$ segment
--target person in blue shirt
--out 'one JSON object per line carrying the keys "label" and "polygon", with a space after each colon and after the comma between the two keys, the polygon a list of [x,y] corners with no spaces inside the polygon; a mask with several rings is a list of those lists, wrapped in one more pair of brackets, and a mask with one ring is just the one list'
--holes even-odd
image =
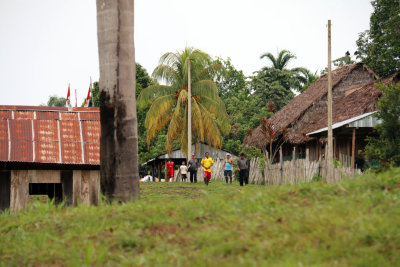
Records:
{"label": "person in blue shirt", "polygon": [[231,158],[231,155],[227,153],[226,158],[224,161],[224,174],[227,185],[228,183],[228,176],[230,180],[230,184],[232,184],[232,176],[233,164],[234,164]]}

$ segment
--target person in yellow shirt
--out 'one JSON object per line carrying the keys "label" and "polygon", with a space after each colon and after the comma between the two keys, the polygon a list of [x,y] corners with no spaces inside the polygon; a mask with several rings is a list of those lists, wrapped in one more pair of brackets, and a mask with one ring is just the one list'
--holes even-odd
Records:
{"label": "person in yellow shirt", "polygon": [[201,161],[201,164],[203,168],[205,177],[204,176],[204,181],[207,186],[208,186],[209,182],[211,178],[211,168],[213,165],[213,159],[210,157],[208,151],[207,153],[206,151],[205,156]]}

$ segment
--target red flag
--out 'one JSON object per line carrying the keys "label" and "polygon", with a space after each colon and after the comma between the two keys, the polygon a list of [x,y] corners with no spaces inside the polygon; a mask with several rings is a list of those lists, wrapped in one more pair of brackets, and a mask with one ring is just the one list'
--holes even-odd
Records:
{"label": "red flag", "polygon": [[85,103],[84,107],[85,105],[85,107],[89,107],[89,103],[91,90],[91,84],[90,84],[87,97]]}
{"label": "red flag", "polygon": [[69,107],[71,107],[70,100],[70,83],[68,86],[68,91],[66,101],[66,105]]}

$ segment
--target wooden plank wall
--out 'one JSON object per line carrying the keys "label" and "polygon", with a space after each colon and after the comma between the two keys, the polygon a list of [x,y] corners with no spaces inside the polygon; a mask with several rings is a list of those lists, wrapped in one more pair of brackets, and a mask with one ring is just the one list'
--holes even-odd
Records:
{"label": "wooden plank wall", "polygon": [[[70,203],[76,205],[79,203],[90,205],[98,205],[100,194],[100,172],[97,170],[75,170],[71,172],[62,172],[59,170],[12,170],[10,173],[10,203],[9,207],[11,212],[26,208],[29,197],[29,183],[63,183],[63,197],[67,197],[66,203]],[[72,192],[68,188],[72,188]],[[67,199],[72,198],[72,201]]]}

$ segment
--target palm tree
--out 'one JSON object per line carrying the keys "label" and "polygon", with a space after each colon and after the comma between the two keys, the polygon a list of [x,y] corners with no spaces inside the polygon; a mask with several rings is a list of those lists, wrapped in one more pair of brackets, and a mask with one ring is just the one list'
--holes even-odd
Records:
{"label": "palm tree", "polygon": [[296,75],[296,89],[302,92],[309,87],[312,83],[318,79],[318,77],[317,73],[313,73],[309,70],[305,68],[301,67],[296,67],[298,68],[293,68],[292,70]]}
{"label": "palm tree", "polygon": [[192,143],[205,142],[214,147],[222,147],[222,135],[228,134],[230,130],[230,126],[224,104],[218,95],[217,87],[212,79],[216,71],[222,69],[221,65],[211,63],[211,59],[209,55],[200,50],[192,48],[185,48],[183,51],[174,53],[170,52],[164,54],[160,59],[160,63],[153,72],[152,76],[160,81],[165,82],[166,86],[158,84],[150,86],[144,89],[139,96],[138,101],[138,108],[143,109],[150,107],[146,115],[145,126],[147,130],[147,142],[148,146],[162,128],[168,125],[166,150],[170,153],[172,150],[174,140],[179,139],[182,151],[187,155],[188,145],[188,114],[187,110],[188,96],[188,61],[190,61],[192,92],[191,102],[192,108]]}
{"label": "palm tree", "polygon": [[135,90],[135,67],[134,44],[134,0],[97,0],[97,21],[100,76],[100,108],[101,130],[100,150],[101,166],[101,187],[103,194],[107,197],[116,199],[120,201],[128,201],[139,196],[138,147],[137,120]]}
{"label": "palm tree", "polygon": [[289,51],[287,50],[281,50],[276,58],[275,57],[272,53],[268,53],[270,52],[261,55],[259,59],[263,59],[265,57],[269,59],[272,64],[272,68],[282,70],[286,69],[287,66],[291,60],[296,58],[296,56]]}
{"label": "palm tree", "polygon": [[292,59],[296,59],[296,56],[288,50],[282,50],[278,52],[277,58],[269,52],[261,55],[261,59],[265,57],[272,63],[272,67],[264,67],[263,70],[267,70],[272,69],[283,71],[288,71],[293,74],[291,80],[292,88],[302,92],[307,89],[309,85],[315,81],[318,77],[316,74],[303,67],[298,67],[290,69],[287,69],[287,66]]}

